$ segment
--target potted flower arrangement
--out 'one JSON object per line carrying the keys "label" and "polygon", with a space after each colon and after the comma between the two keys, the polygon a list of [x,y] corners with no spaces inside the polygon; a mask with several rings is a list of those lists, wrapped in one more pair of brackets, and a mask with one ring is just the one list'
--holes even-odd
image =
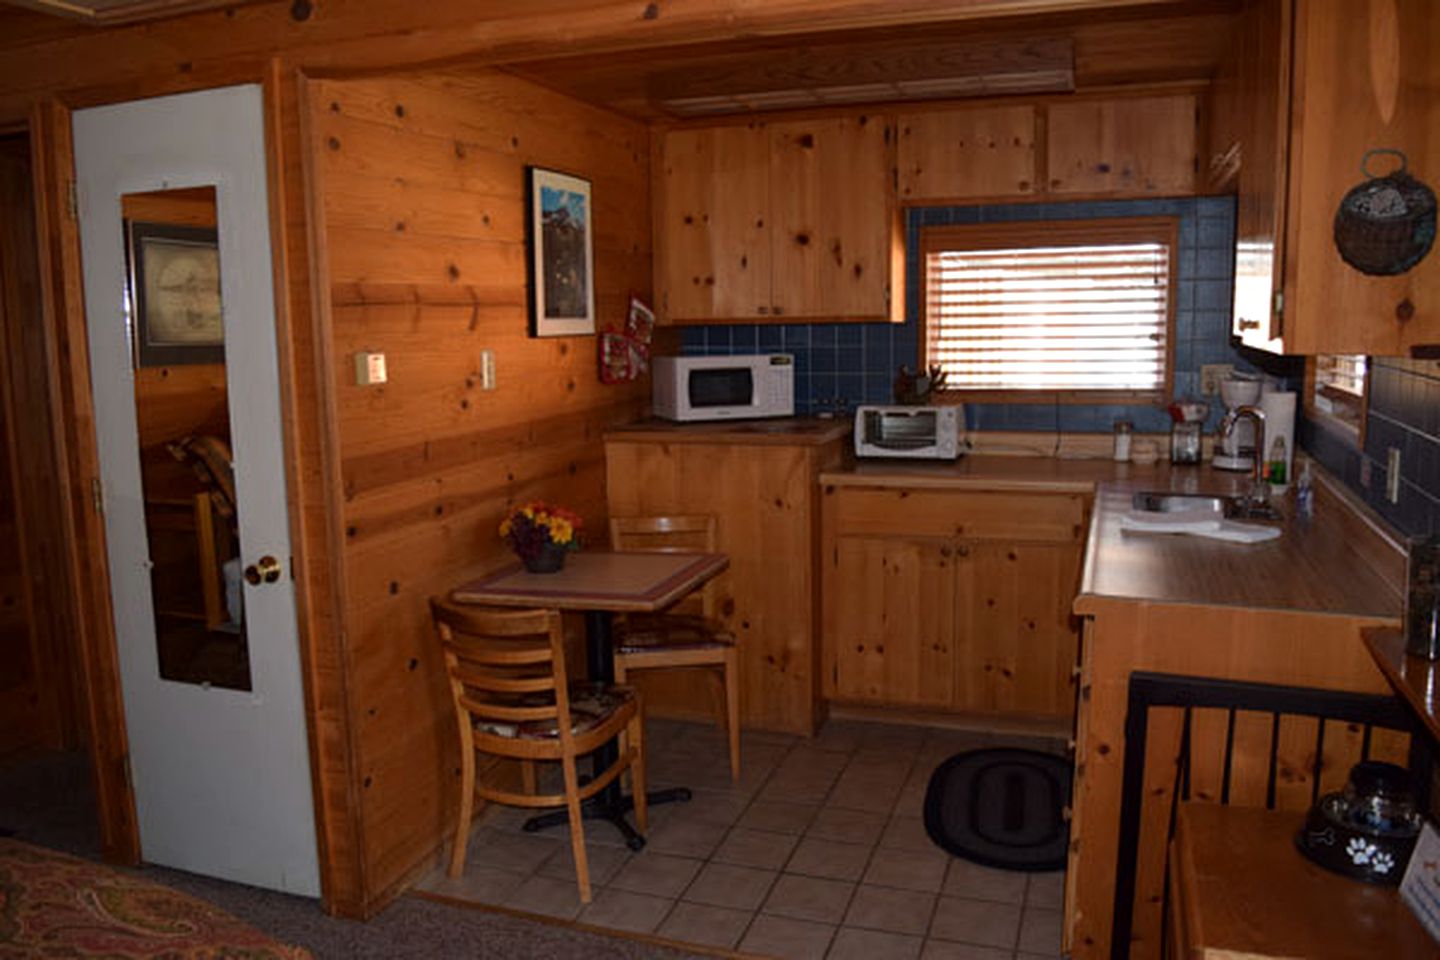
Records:
{"label": "potted flower arrangement", "polygon": [[582,525],[581,518],[570,510],[540,501],[533,501],[513,509],[499,526],[499,533],[521,560],[528,571],[536,573],[555,572],[562,569],[567,551],[579,550],[579,532]]}

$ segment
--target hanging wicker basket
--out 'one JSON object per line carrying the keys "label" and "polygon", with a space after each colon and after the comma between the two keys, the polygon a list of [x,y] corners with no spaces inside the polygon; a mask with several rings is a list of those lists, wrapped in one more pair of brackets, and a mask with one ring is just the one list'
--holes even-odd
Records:
{"label": "hanging wicker basket", "polygon": [[[1407,174],[1407,158],[1403,152],[1390,149],[1373,149],[1365,153],[1361,166],[1366,182],[1350,190],[1343,199],[1334,219],[1334,240],[1339,253],[1346,263],[1367,275],[1386,276],[1404,273],[1420,262],[1433,246],[1436,232],[1436,197],[1430,187]],[[1384,176],[1376,176],[1367,169],[1371,158],[1378,155],[1390,155],[1400,159],[1399,170]]]}

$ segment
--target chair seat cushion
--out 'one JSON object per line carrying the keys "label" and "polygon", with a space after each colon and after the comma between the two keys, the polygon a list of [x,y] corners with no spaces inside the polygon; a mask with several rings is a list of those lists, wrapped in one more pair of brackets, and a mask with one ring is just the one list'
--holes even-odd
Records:
{"label": "chair seat cushion", "polygon": [[701,616],[659,614],[661,615],[632,616],[617,626],[614,647],[618,653],[638,653],[660,649],[701,649],[733,646],[736,638],[719,623]]}
{"label": "chair seat cushion", "polygon": [[[573,736],[585,733],[601,725],[618,711],[635,699],[635,691],[628,686],[608,685],[581,681],[569,686],[569,704]],[[478,732],[506,738],[541,740],[559,739],[559,724],[553,719],[515,723],[484,719],[476,719],[475,728]],[[537,694],[522,698],[515,706],[542,706],[553,704],[553,695]]]}

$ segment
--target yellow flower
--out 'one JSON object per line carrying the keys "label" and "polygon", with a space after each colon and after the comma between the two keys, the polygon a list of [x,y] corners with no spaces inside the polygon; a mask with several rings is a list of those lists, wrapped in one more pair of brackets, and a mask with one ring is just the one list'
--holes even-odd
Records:
{"label": "yellow flower", "polygon": [[553,518],[550,524],[550,536],[553,541],[558,544],[567,544],[573,539],[573,527],[569,522],[561,518]]}
{"label": "yellow flower", "polygon": [[527,505],[520,511],[523,516],[531,519],[535,519],[535,511],[532,505]]}
{"label": "yellow flower", "polygon": [[512,528],[512,522],[508,517],[499,525],[499,535],[502,537],[508,537]]}

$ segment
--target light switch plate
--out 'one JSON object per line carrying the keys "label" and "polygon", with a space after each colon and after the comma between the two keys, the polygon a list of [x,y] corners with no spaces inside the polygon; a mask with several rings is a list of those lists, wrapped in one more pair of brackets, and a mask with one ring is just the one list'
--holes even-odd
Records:
{"label": "light switch plate", "polygon": [[496,364],[493,350],[481,350],[481,361],[480,368],[482,389],[488,391],[496,389]]}
{"label": "light switch plate", "polygon": [[382,384],[387,381],[385,354],[381,353],[360,352],[355,354],[355,367],[356,383],[361,386]]}

